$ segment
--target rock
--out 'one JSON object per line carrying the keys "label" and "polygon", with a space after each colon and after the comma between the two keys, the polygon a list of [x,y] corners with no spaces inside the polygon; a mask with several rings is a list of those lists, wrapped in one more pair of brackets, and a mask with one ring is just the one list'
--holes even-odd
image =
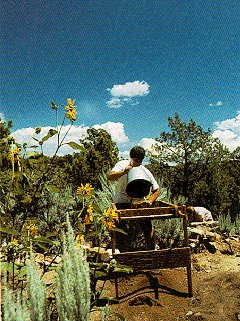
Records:
{"label": "rock", "polygon": [[192,315],[193,315],[193,311],[188,311],[186,315],[186,317],[188,317]]}
{"label": "rock", "polygon": [[193,317],[195,318],[191,319],[193,321],[202,321],[206,320],[202,315],[200,312],[196,312],[198,313],[195,313]]}
{"label": "rock", "polygon": [[210,273],[211,272],[211,268],[206,268],[208,269],[204,269],[204,270],[206,273]]}
{"label": "rock", "polygon": [[239,237],[237,236],[231,236],[230,239],[235,241],[238,242],[239,242]]}
{"label": "rock", "polygon": [[204,233],[203,229],[199,228],[191,228],[190,227],[189,232],[190,235],[195,234],[199,235],[203,237],[204,237],[205,233]]}
{"label": "rock", "polygon": [[58,264],[62,261],[62,257],[58,256],[57,255],[54,261],[54,262]]}
{"label": "rock", "polygon": [[45,258],[43,254],[39,253],[36,253],[35,258],[35,262],[38,263],[43,263]]}
{"label": "rock", "polygon": [[102,319],[102,314],[101,310],[94,310],[90,312],[90,320],[93,321],[101,321]]}
{"label": "rock", "polygon": [[54,271],[49,271],[44,274],[43,277],[44,282],[48,285],[49,284],[51,284],[55,282],[57,274],[57,272],[53,270]]}
{"label": "rock", "polygon": [[211,232],[207,232],[206,234],[206,238],[211,242],[215,242],[217,237],[216,238],[216,233]]}
{"label": "rock", "polygon": [[190,226],[206,226],[210,228],[213,227],[218,226],[218,221],[205,221],[203,222],[192,222],[191,221]]}
{"label": "rock", "polygon": [[216,233],[210,231],[207,227],[204,226],[201,226],[197,227],[189,228],[189,233],[191,237],[198,236],[199,236],[203,238],[208,239],[210,241],[215,241],[217,237],[216,234]]}
{"label": "rock", "polygon": [[215,233],[216,240],[217,242],[221,242],[223,238],[222,235],[218,234],[219,233]]}

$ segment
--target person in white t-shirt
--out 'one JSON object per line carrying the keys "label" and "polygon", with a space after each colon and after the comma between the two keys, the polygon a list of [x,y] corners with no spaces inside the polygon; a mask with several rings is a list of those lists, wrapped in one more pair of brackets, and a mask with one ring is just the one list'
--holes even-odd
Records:
{"label": "person in white t-shirt", "polygon": [[212,215],[210,211],[204,207],[197,207],[189,206],[187,207],[187,211],[189,218],[190,222],[200,222],[213,221],[213,219]]}
{"label": "person in white t-shirt", "polygon": [[[146,203],[153,204],[155,200],[156,200],[160,193],[160,188],[152,174],[146,167],[141,164],[145,156],[145,149],[139,146],[134,146],[130,151],[130,160],[122,160],[117,163],[110,172],[108,176],[109,180],[113,181],[117,181],[117,190],[113,198],[115,203],[132,203],[132,198],[128,196],[126,192],[126,188],[128,183],[128,179],[127,175],[130,170],[134,167],[140,166],[141,168],[147,176],[152,185],[150,194]],[[144,220],[141,224],[143,229],[148,249],[155,249],[155,235],[153,227],[151,220]],[[131,234],[131,229],[129,231]]]}
{"label": "person in white t-shirt", "polygon": [[113,168],[108,176],[109,180],[113,181],[117,181],[117,190],[113,198],[115,203],[131,203],[132,199],[127,195],[126,190],[127,185],[128,181],[127,175],[130,170],[134,167],[140,167],[144,172],[148,178],[152,185],[152,192],[147,201],[151,204],[156,200],[160,193],[159,186],[152,174],[142,163],[145,156],[145,150],[139,146],[134,146],[130,151],[130,160],[122,160],[117,163]]}

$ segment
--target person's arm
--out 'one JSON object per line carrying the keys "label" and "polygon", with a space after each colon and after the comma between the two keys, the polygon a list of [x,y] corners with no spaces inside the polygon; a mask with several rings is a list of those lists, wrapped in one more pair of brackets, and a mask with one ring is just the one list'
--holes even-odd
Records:
{"label": "person's arm", "polygon": [[108,176],[108,179],[111,181],[115,181],[117,180],[122,176],[126,174],[131,170],[133,166],[129,165],[125,168],[126,169],[116,172],[118,171],[111,171]]}
{"label": "person's arm", "polygon": [[150,171],[145,167],[145,171],[146,171],[149,177],[152,184],[152,190],[147,202],[150,204],[154,203],[154,202],[158,197],[160,194],[160,188],[154,177]]}
{"label": "person's arm", "polygon": [[160,194],[160,188],[159,188],[155,190],[154,190],[150,196],[148,202],[151,204],[155,201]]}

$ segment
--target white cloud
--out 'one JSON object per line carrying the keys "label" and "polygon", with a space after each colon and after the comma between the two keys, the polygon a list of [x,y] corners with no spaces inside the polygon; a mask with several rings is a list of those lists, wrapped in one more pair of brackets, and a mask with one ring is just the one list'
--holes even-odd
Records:
{"label": "white cloud", "polygon": [[208,105],[212,107],[215,106],[219,106],[219,107],[224,105],[225,104],[221,101],[216,101],[218,102],[211,103]]}
{"label": "white cloud", "polygon": [[[41,134],[35,134],[35,128],[24,128],[14,131],[12,135],[20,145],[27,142],[28,146],[38,145],[36,141],[32,138],[33,136],[39,140],[46,136],[48,131],[53,128],[48,126],[46,127],[42,127]],[[128,141],[128,138],[125,133],[124,129],[124,125],[121,123],[106,122],[108,123],[92,126],[95,128],[102,128],[111,134],[112,138],[116,143],[121,145]],[[68,133],[64,143],[73,142],[79,143],[79,139],[83,138],[87,136],[87,129],[90,127],[84,126],[73,126]],[[43,143],[43,150],[45,155],[51,156],[55,153],[57,146],[57,135],[53,136]],[[65,144],[59,149],[58,155],[61,156],[67,154],[72,154],[78,151],[73,149],[66,144]],[[64,137],[68,130],[70,125],[66,126],[63,126],[61,131],[60,140]],[[36,149],[29,149],[30,153],[34,150],[40,151],[40,147]]]}
{"label": "white cloud", "polygon": [[[37,145],[39,144],[32,138],[33,136],[39,140],[40,140],[47,135],[49,131],[53,127],[47,126],[42,128],[41,132],[39,134],[35,134],[35,128],[23,128],[16,131],[11,134],[16,140],[20,144],[26,143],[30,146]],[[76,126],[72,126],[72,127],[67,135],[66,140],[65,138],[64,143],[73,142],[79,143],[79,139],[86,137],[87,133],[87,127]],[[43,143],[43,150],[45,155],[51,156],[55,153],[57,146],[57,135],[53,136]],[[72,154],[75,150],[74,150],[65,143],[59,150],[58,155]],[[70,125],[66,125],[68,126],[63,126],[61,131],[60,142],[69,129]],[[37,149],[28,149],[32,152],[34,150],[41,151],[38,147]]]}
{"label": "white cloud", "polygon": [[240,146],[240,112],[238,112],[238,115],[234,118],[225,120],[221,122],[215,122],[214,124],[216,127],[215,131],[213,132],[212,136],[216,138],[219,138],[222,144],[228,147],[230,151],[232,151],[238,147]]}
{"label": "white cloud", "polygon": [[144,138],[140,141],[139,145],[143,147],[146,151],[147,153],[149,152],[153,155],[158,155],[159,153],[160,152],[156,150],[155,146],[160,146],[160,143],[155,140],[156,139],[150,138]]}
{"label": "white cloud", "polygon": [[107,103],[108,107],[113,108],[120,108],[123,104],[121,99],[117,98],[114,98],[110,99]]}
{"label": "white cloud", "polygon": [[108,122],[100,125],[94,125],[93,127],[97,129],[100,128],[105,129],[111,136],[113,140],[114,141],[118,144],[123,144],[127,142],[128,142],[128,137],[126,136],[124,128],[124,124],[119,122],[116,123],[112,122]]}
{"label": "white cloud", "polygon": [[113,97],[119,97],[121,96],[128,97],[143,96],[148,94],[149,92],[149,84],[143,81],[135,81],[133,82],[126,82],[125,84],[121,85],[115,85],[111,88],[113,89],[108,89]]}
{"label": "white cloud", "polygon": [[154,148],[152,147],[158,142],[155,139],[151,138],[144,138],[140,141],[139,145],[143,147],[145,150],[150,151]]}
{"label": "white cloud", "polygon": [[3,123],[5,122],[4,114],[2,113],[0,113],[0,122]]}
{"label": "white cloud", "polygon": [[140,97],[149,94],[149,89],[150,87],[148,83],[144,81],[137,81],[139,80],[132,82],[127,82],[124,84],[117,84],[112,87],[113,88],[107,88],[110,93],[112,97],[107,103],[107,105],[111,108],[119,108],[123,106],[124,104],[128,104],[135,105],[139,103],[137,99],[135,98]]}

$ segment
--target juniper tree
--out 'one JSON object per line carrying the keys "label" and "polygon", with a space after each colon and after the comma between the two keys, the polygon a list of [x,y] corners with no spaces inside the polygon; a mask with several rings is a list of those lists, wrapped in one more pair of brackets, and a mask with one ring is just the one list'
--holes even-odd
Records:
{"label": "juniper tree", "polygon": [[[192,119],[187,123],[181,120],[177,113],[174,118],[168,117],[169,132],[162,132],[157,139],[157,143],[154,147],[154,151],[150,155],[150,165],[164,178],[164,184],[168,186],[173,197],[181,195],[185,197],[191,205],[211,206],[214,210],[220,207],[223,202],[229,196],[225,187],[228,181],[232,183],[232,180],[226,172],[224,175],[226,179],[224,183],[221,179],[224,169],[223,163],[230,159],[230,153],[228,149],[222,145],[218,139],[212,137],[210,129],[205,130]],[[220,197],[224,194],[224,200]]]}

